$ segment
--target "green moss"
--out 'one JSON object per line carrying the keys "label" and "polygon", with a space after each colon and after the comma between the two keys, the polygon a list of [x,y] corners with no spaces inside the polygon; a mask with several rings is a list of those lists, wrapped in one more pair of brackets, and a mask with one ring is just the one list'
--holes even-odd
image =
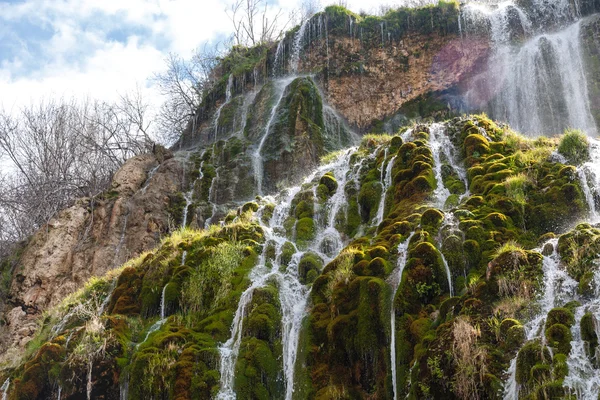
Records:
{"label": "green moss", "polygon": [[377,212],[380,199],[382,195],[382,188],[381,184],[377,181],[372,181],[366,183],[362,185],[358,196],[358,202],[360,206],[361,210],[361,214],[363,217],[363,222],[367,223],[372,220],[375,216]]}
{"label": "green moss", "polygon": [[518,353],[516,369],[516,381],[520,384],[528,384],[531,376],[531,370],[538,364],[549,363],[551,360],[550,352],[537,340],[526,343]]}
{"label": "green moss", "polygon": [[335,178],[332,173],[328,173],[324,175],[320,179],[319,183],[327,187],[329,194],[334,194],[338,187],[338,184]]}
{"label": "green moss", "polygon": [[306,252],[302,257],[298,265],[298,273],[300,278],[300,282],[304,284],[312,283],[316,278],[320,272],[323,266],[323,261],[317,254],[310,252]]}
{"label": "green moss", "polygon": [[439,229],[444,219],[444,214],[440,211],[436,209],[428,209],[422,214],[421,219],[421,224],[425,227],[429,228],[428,231],[435,232]]}
{"label": "green moss", "polygon": [[546,328],[550,327],[555,324],[561,324],[570,327],[574,324],[575,319],[572,311],[566,308],[553,308],[548,314],[546,321]]}
{"label": "green moss", "polygon": [[587,136],[582,132],[578,130],[567,130],[560,140],[558,148],[558,152],[562,154],[568,161],[570,163],[574,165],[578,165],[586,162],[589,158],[589,142]]}
{"label": "green moss", "polygon": [[316,229],[315,224],[313,219],[309,217],[305,217],[297,221],[295,229],[295,238],[299,246],[304,247],[308,245],[315,237],[316,233]]}
{"label": "green moss", "polygon": [[570,329],[566,326],[558,323],[553,325],[546,329],[545,335],[549,346],[553,347],[560,353],[568,355],[570,353],[572,336]]}

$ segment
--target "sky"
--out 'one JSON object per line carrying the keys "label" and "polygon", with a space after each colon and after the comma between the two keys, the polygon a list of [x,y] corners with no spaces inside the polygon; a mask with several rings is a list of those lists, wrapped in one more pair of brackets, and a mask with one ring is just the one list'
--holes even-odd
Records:
{"label": "sky", "polygon": [[[231,35],[232,25],[225,11],[233,0],[0,0],[0,107],[9,111],[50,98],[61,97],[84,97],[109,101],[138,87],[142,89],[145,100],[155,105],[161,101],[151,77],[165,68],[164,58],[172,52],[188,58],[196,48],[206,43],[219,43]],[[362,10],[376,12],[380,4],[395,5],[398,1],[368,0],[347,0],[347,6],[354,11]],[[286,13],[299,7],[303,0],[269,0],[271,6]],[[331,3],[323,0],[322,5]]]}

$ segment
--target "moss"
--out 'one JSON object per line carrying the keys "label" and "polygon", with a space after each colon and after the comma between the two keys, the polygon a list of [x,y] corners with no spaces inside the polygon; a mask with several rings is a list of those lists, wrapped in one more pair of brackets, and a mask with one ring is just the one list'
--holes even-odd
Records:
{"label": "moss", "polygon": [[599,340],[598,335],[596,331],[596,327],[597,323],[596,318],[592,313],[588,312],[582,317],[580,323],[581,339],[586,342],[586,351],[587,355],[591,361],[595,364],[597,364],[599,360],[597,358],[597,349],[599,345]]}
{"label": "moss", "polygon": [[525,384],[529,383],[531,370],[539,363],[549,363],[551,359],[550,353],[538,340],[534,340],[527,343],[522,347],[518,354],[516,369],[516,381],[520,384]]}
{"label": "moss", "polygon": [[377,212],[380,199],[382,195],[382,187],[380,183],[376,181],[372,181],[366,183],[362,185],[358,197],[358,203],[361,209],[361,214],[363,217],[363,222],[367,223],[372,220],[375,216]]}
{"label": "moss", "polygon": [[241,209],[242,213],[244,213],[250,211],[254,212],[258,211],[259,207],[259,205],[255,202],[248,202],[244,204]]}
{"label": "moss", "polygon": [[548,313],[546,321],[546,328],[553,326],[555,324],[561,324],[570,327],[574,324],[575,319],[572,311],[566,308],[554,308]]}
{"label": "moss", "polygon": [[554,356],[552,364],[553,364],[553,370],[555,378],[559,380],[562,379],[568,375],[567,355],[559,353]]}
{"label": "moss", "polygon": [[441,225],[444,219],[444,214],[440,211],[436,209],[428,209],[422,214],[421,219],[421,224],[431,229],[431,231],[437,231]]}
{"label": "moss", "polygon": [[562,324],[558,323],[552,325],[546,329],[545,335],[549,346],[553,347],[560,353],[567,355],[570,353],[572,336],[570,329],[566,326]]}
{"label": "moss", "polygon": [[319,183],[327,187],[329,194],[334,194],[338,187],[338,184],[335,178],[332,173],[328,173],[324,175],[320,179]]}
{"label": "moss", "polygon": [[512,326],[507,330],[505,338],[506,347],[509,351],[513,351],[518,349],[522,346],[526,339],[526,335],[525,330],[521,324]]}
{"label": "moss", "polygon": [[295,217],[298,219],[307,218],[312,218],[314,214],[314,203],[311,201],[307,201],[303,200],[299,202],[298,203],[294,210]]}
{"label": "moss", "polygon": [[589,160],[589,142],[587,136],[582,132],[578,130],[568,130],[561,138],[558,147],[558,152],[562,154],[568,161],[570,163],[574,165],[578,165]]}
{"label": "moss", "polygon": [[305,217],[297,221],[295,229],[295,237],[298,245],[302,247],[307,245],[314,240],[316,233],[316,229],[315,224],[313,219],[309,217]]}
{"label": "moss", "polygon": [[317,254],[310,252],[306,252],[302,257],[298,265],[298,273],[300,278],[300,282],[304,284],[312,283],[316,278],[320,272],[323,266],[323,261]]}
{"label": "moss", "polygon": [[288,266],[291,260],[293,255],[296,253],[296,249],[292,242],[286,241],[282,246],[280,258],[280,263],[284,266]]}

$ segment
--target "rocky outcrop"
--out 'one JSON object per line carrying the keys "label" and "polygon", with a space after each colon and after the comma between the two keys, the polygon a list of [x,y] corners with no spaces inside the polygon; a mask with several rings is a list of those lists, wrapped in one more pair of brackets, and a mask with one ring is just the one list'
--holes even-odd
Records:
{"label": "rocky outcrop", "polygon": [[[183,174],[180,162],[168,154],[140,155],[127,161],[120,170],[115,173],[110,191],[96,198],[83,198],[53,218],[30,238],[18,261],[5,305],[5,332],[0,342],[3,348],[25,345],[37,327],[37,319],[41,313],[81,287],[93,276],[100,276],[140,253],[153,248],[173,227],[169,225],[170,195],[179,191]],[[160,165],[157,158],[164,160]]]}
{"label": "rocky outcrop", "polygon": [[418,35],[407,37],[396,43],[390,43],[383,47],[366,47],[358,40],[345,37],[330,39],[330,47],[334,49],[327,61],[323,43],[317,42],[313,43],[302,65],[304,70],[316,70],[324,65],[328,65],[324,85],[326,89],[327,101],[347,119],[349,123],[361,129],[366,129],[373,125],[374,120],[382,120],[395,114],[402,106],[419,97],[430,92],[442,91],[454,88],[458,89],[472,77],[481,72],[489,55],[490,45],[487,40],[479,39],[462,40],[456,35],[447,35],[431,34],[426,36]]}

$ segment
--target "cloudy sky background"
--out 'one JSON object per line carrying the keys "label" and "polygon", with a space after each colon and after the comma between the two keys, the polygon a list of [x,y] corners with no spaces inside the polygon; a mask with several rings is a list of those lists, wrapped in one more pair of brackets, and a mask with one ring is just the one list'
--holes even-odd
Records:
{"label": "cloudy sky background", "polygon": [[[233,0],[0,0],[0,107],[10,111],[52,97],[86,97],[96,99],[109,100],[141,86],[145,100],[156,106],[161,101],[151,80],[153,74],[164,69],[164,59],[171,51],[188,58],[193,50],[206,43],[218,43],[231,35],[231,23],[225,12]],[[396,5],[402,0],[347,0],[348,7],[356,12],[363,10],[376,13],[381,4]],[[269,0],[273,8],[282,8],[286,13],[300,7],[302,0]],[[321,5],[326,6],[334,1],[321,0]]]}

